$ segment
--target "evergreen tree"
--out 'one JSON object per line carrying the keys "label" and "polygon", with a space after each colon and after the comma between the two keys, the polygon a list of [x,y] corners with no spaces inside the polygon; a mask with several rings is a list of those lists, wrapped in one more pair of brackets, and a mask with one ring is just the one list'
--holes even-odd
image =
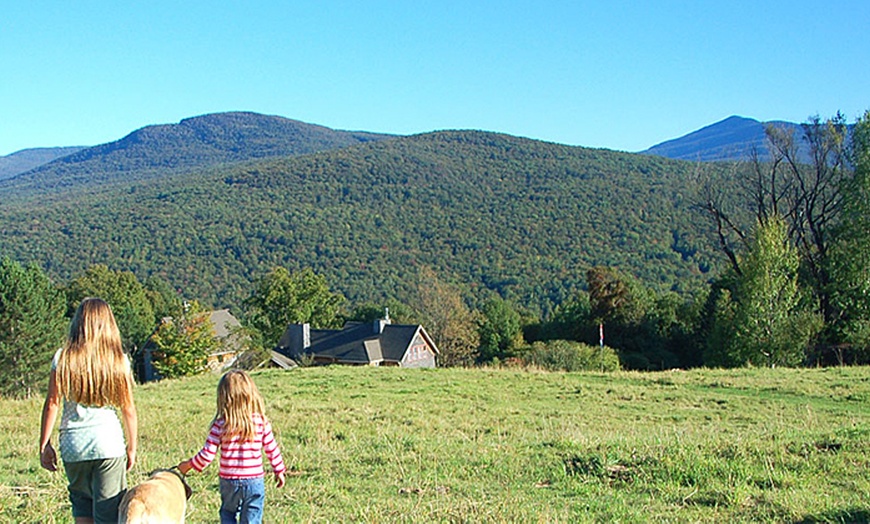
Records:
{"label": "evergreen tree", "polygon": [[734,338],[736,304],[732,298],[732,289],[737,285],[734,281],[734,270],[728,270],[725,278],[721,278],[714,282],[706,304],[705,318],[706,322],[702,329],[706,343],[704,349],[703,364],[710,367],[737,367],[742,364],[731,351]]}
{"label": "evergreen tree", "polygon": [[384,305],[379,305],[371,303],[365,303],[356,307],[348,317],[349,321],[365,322],[367,323],[372,322],[378,319],[383,319],[388,312],[391,322],[395,324],[407,324],[416,323],[413,312],[408,306],[396,300],[387,300]]}
{"label": "evergreen tree", "polygon": [[556,340],[571,340],[585,342],[592,344],[598,342],[599,329],[598,324],[594,322],[590,309],[589,296],[584,290],[577,293],[566,301],[556,306],[549,319],[537,324],[526,324],[523,328],[523,338],[530,343],[537,341]]}
{"label": "evergreen tree", "polygon": [[167,281],[155,275],[152,275],[145,280],[144,285],[147,295],[152,305],[152,309],[155,317],[155,324],[158,324],[164,318],[178,315],[182,310],[183,304],[183,300]]}
{"label": "evergreen tree", "polygon": [[0,394],[18,397],[28,397],[34,394],[39,384],[44,382],[48,374],[52,355],[63,343],[66,320],[64,314],[66,308],[63,295],[53,285],[41,269],[34,265],[24,267],[5,256],[0,262]]}

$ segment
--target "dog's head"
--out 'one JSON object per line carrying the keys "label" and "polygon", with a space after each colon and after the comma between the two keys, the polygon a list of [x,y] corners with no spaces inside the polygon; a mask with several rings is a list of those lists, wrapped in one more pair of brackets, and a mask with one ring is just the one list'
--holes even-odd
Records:
{"label": "dog's head", "polygon": [[151,472],[150,477],[153,478],[161,474],[169,474],[175,476],[182,485],[184,489],[186,499],[190,499],[192,495],[192,491],[191,487],[187,484],[186,480],[185,475],[180,472],[177,468],[174,467],[169,469],[159,469]]}

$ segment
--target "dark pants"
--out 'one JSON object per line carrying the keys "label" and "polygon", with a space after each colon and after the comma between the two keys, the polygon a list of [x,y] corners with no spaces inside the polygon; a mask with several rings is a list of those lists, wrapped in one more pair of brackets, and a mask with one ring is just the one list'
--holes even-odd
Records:
{"label": "dark pants", "polygon": [[78,462],[64,463],[66,474],[69,481],[69,498],[72,505],[73,517],[89,517],[94,519],[95,524],[106,523],[116,523],[118,518],[118,507],[126,489],[126,469],[127,461],[126,457],[112,458]]}

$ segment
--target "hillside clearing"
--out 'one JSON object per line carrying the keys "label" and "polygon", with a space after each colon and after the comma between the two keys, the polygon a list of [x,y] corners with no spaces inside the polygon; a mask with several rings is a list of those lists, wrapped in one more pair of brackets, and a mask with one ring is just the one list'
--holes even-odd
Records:
{"label": "hillside clearing", "polygon": [[[576,522],[580,521],[763,522],[866,522],[870,516],[870,368],[696,370],[661,373],[550,373],[509,370],[362,368],[329,367],[255,373],[291,472],[284,490],[267,487],[267,519],[276,522]],[[36,450],[41,398],[24,401],[0,400],[0,520],[18,522],[68,522],[64,476],[40,470]],[[199,450],[213,414],[217,376],[208,375],[141,386],[136,389],[141,434],[139,462],[128,479],[138,483],[153,469],[169,467]],[[216,464],[202,474],[188,477],[195,493],[188,506],[188,523],[214,521],[219,501]]]}

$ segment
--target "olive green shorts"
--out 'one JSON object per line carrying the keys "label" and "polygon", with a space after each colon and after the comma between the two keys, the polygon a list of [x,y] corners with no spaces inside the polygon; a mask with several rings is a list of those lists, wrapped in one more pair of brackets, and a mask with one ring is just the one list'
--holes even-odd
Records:
{"label": "olive green shorts", "polygon": [[107,522],[116,523],[118,516],[118,506],[126,490],[126,469],[127,461],[126,457],[113,458],[69,463],[63,463],[69,483],[69,499],[72,505],[73,517],[89,517],[94,519],[95,523]]}

